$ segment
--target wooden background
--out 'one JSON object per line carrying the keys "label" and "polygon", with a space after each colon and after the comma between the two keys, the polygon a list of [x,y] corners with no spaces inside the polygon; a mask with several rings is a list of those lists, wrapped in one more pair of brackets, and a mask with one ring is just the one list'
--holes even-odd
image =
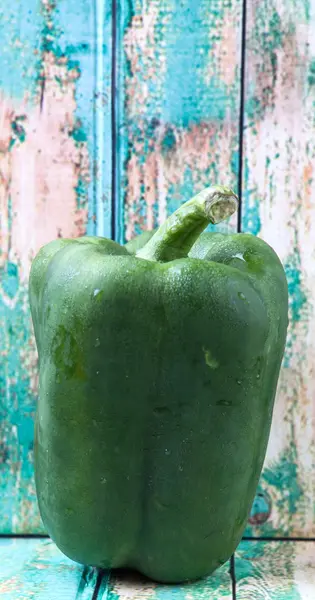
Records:
{"label": "wooden background", "polygon": [[[246,0],[185,0],[12,0],[0,4],[0,457],[0,532],[5,533],[42,532],[35,496],[33,474],[33,423],[37,390],[36,353],[27,298],[27,283],[31,260],[42,244],[60,236],[77,236],[85,233],[112,236],[121,242],[163,221],[168,213],[205,185],[218,182],[230,185],[241,195],[240,216],[226,226],[259,235],[275,248],[285,265],[290,294],[290,325],[267,457],[246,535],[257,537],[315,538],[315,176],[315,0]],[[250,588],[241,597],[252,598]]]}

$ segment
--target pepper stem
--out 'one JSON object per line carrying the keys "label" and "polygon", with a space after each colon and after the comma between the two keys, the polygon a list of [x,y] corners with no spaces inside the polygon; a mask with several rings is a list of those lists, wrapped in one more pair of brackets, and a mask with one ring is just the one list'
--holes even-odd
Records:
{"label": "pepper stem", "polygon": [[232,215],[236,211],[238,204],[238,199],[234,192],[226,187],[217,185],[203,190],[176,210],[159,228],[146,245],[137,252],[136,256],[144,259],[153,261],[166,262],[180,258],[186,257],[191,248],[201,233],[209,223],[216,224]]}

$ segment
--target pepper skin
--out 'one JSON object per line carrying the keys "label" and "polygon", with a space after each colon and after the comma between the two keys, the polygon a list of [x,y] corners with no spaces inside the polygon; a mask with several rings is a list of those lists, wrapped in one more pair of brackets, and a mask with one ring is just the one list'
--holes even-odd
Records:
{"label": "pepper skin", "polygon": [[30,277],[30,302],[39,357],[40,385],[35,441],[35,473],[39,507],[46,530],[64,553],[77,562],[104,568],[131,567],[159,582],[183,582],[210,574],[230,557],[240,540],[246,524],[266,452],[277,382],[286,338],[288,306],[287,285],[284,270],[275,252],[263,240],[244,234],[201,233],[207,226],[229,216],[237,206],[234,193],[219,186],[205,190],[181,207],[143,244],[138,241],[124,247],[103,238],[58,239],[43,247],[33,262]]}

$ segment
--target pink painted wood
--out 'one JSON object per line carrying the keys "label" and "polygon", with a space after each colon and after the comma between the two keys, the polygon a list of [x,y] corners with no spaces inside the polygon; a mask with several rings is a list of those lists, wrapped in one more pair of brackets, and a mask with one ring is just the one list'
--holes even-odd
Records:
{"label": "pink painted wood", "polygon": [[[110,222],[108,207],[108,163],[104,162],[102,137],[108,113],[106,101],[109,82],[110,62],[105,60],[100,75],[101,52],[108,53],[103,40],[96,36],[95,27],[96,19],[101,26],[100,15],[95,16],[93,7],[88,0],[68,0],[64,3],[47,0],[19,0],[0,5],[0,36],[2,43],[0,58],[0,326],[1,330],[0,349],[0,487],[3,500],[0,509],[0,532],[34,532],[42,530],[36,502],[33,475],[33,423],[38,385],[37,357],[28,304],[28,276],[32,259],[42,245],[60,236],[73,237],[95,232],[95,218],[101,207]],[[102,170],[101,186],[95,172],[100,166]],[[108,33],[105,15],[102,34]],[[94,52],[94,41],[97,37],[98,52]],[[101,106],[102,119],[98,118]]]}
{"label": "pink painted wood", "polygon": [[[118,176],[119,204],[121,208],[119,227],[119,240],[128,239],[144,229],[151,229],[164,221],[166,216],[201,188],[221,180],[237,189],[238,173],[238,153],[240,82],[241,3],[234,0],[228,3],[222,0],[214,4],[205,1],[174,4],[158,0],[141,1],[122,5],[119,26],[123,40],[118,55],[119,71],[123,74],[120,83],[120,117],[119,126],[120,142],[117,162],[120,169]],[[235,229],[236,219],[230,221],[229,230]]]}
{"label": "pink painted wood", "polygon": [[286,351],[279,384],[270,442],[258,497],[252,513],[249,533],[253,534],[315,537],[315,418],[314,405],[315,383],[315,314],[314,309],[315,287],[315,180],[313,174],[315,162],[315,77],[315,47],[314,42],[315,20],[315,2],[299,0],[293,4],[284,0],[255,0],[248,3],[246,38],[246,97],[245,110],[242,226],[244,230],[257,234],[272,245],[285,265],[290,295],[289,330]]}

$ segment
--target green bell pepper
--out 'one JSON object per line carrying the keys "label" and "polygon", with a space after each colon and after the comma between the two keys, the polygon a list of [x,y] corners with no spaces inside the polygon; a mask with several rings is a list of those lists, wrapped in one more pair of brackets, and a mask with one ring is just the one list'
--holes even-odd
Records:
{"label": "green bell pepper", "polygon": [[35,473],[39,507],[46,530],[64,554],[81,563],[105,568],[130,567],[160,582],[180,582],[208,575],[231,556],[243,534],[266,452],[279,371],[286,337],[288,306],[286,275],[276,254],[265,242],[248,234],[200,234],[209,222],[215,223],[233,213],[237,205],[234,193],[219,186],[203,191],[171,215],[145,245],[139,240],[125,247],[103,238],[58,239],[43,247],[33,262],[30,277],[30,302],[39,357],[40,387],[35,436]]}

